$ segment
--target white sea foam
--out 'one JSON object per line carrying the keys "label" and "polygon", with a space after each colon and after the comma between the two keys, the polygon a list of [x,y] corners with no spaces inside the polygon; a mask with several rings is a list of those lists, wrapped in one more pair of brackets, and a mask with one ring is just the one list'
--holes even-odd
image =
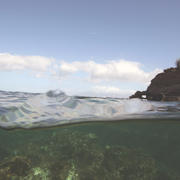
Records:
{"label": "white sea foam", "polygon": [[[57,90],[55,91],[50,91],[46,93],[42,94],[30,95],[18,94],[9,93],[2,101],[0,98],[0,126],[6,128],[12,128],[16,127],[29,128],[41,127],[52,126],[71,123],[90,121],[103,121],[132,118],[142,118],[145,114],[149,112],[153,112],[157,111],[157,107],[155,103],[149,102],[145,100],[135,99],[125,99],[103,98],[80,98],[66,95],[64,92]],[[3,105],[3,101],[9,102]]]}

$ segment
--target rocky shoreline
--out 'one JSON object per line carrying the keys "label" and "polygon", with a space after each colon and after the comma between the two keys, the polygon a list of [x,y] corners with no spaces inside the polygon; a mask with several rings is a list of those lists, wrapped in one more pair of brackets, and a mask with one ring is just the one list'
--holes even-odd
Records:
{"label": "rocky shoreline", "polygon": [[178,61],[176,62],[177,66],[176,68],[169,68],[164,70],[164,72],[158,74],[155,78],[151,80],[151,82],[146,91],[138,91],[129,98],[137,98],[150,100],[157,101],[180,101],[180,62]]}

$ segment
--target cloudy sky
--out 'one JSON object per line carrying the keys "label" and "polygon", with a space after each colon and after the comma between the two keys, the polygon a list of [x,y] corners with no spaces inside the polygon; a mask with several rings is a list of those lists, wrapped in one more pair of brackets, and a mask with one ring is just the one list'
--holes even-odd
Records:
{"label": "cloudy sky", "polygon": [[176,59],[180,57],[180,20],[180,0],[76,0],[0,0],[0,90],[36,92],[45,92],[51,89],[60,89],[71,95],[109,96],[122,97],[127,97],[137,90],[145,90],[151,79],[165,68],[173,66]]}

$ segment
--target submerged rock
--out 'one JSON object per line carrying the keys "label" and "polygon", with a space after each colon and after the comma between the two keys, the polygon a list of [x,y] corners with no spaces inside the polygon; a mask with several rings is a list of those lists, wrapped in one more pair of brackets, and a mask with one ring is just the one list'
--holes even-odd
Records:
{"label": "submerged rock", "polygon": [[16,179],[18,180],[18,178],[22,177],[28,174],[28,170],[29,171],[31,167],[31,163],[30,163],[29,159],[28,159],[24,157],[18,156],[16,156],[12,158],[5,161],[0,164],[0,180],[7,180]]}
{"label": "submerged rock", "polygon": [[18,149],[18,156],[8,157],[5,161],[0,163],[0,180],[102,180],[144,180],[176,180],[180,179],[175,173],[171,172],[166,168],[163,169],[151,155],[146,153],[140,149],[117,145],[100,144],[98,137],[96,134],[88,132],[88,133],[78,131],[62,130],[51,133],[46,132],[37,138],[31,138],[31,142],[24,142],[24,146],[20,145]]}
{"label": "submerged rock", "polygon": [[104,156],[105,158],[103,162],[103,166],[105,171],[106,177],[107,180],[109,179],[118,180],[154,180],[157,175],[158,169],[158,168],[157,164],[155,160],[149,156],[143,153],[141,150],[133,149],[121,146],[113,146],[110,148],[106,148],[105,154]]}
{"label": "submerged rock", "polygon": [[54,155],[56,158],[50,166],[53,178],[62,180],[66,179],[71,180],[88,179],[90,176],[92,180],[92,178],[95,173],[101,166],[101,161],[102,163],[104,157],[103,154],[103,150],[99,145],[97,142],[97,138],[96,135],[91,133],[89,134],[80,133],[76,131],[64,131],[56,134],[56,136],[54,136],[51,142],[55,142],[51,145],[54,146],[54,143],[56,143],[56,151],[54,148]]}

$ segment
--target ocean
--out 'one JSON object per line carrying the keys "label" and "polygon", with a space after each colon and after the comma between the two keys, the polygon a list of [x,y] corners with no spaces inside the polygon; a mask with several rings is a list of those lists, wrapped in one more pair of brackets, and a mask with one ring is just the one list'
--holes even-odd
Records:
{"label": "ocean", "polygon": [[0,180],[180,180],[180,168],[179,164],[180,160],[180,128],[179,124],[180,116],[180,102],[158,102],[136,99],[129,99],[107,98],[68,96],[64,92],[55,90],[44,93],[29,93],[0,91],[0,176]]}

